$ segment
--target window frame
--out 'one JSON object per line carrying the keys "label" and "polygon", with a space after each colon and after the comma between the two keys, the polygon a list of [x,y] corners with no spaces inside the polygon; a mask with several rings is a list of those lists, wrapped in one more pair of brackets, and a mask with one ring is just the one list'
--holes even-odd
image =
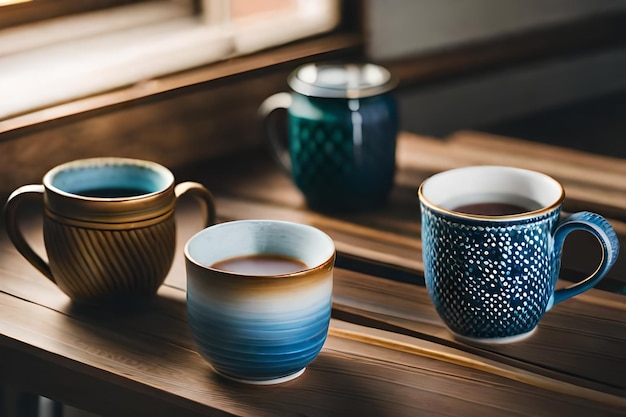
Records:
{"label": "window frame", "polygon": [[49,19],[81,13],[94,11],[112,7],[135,3],[145,2],[154,0],[91,0],[87,1],[65,0],[32,0],[26,2],[4,5],[0,5],[0,29],[36,22]]}
{"label": "window frame", "polygon": [[[313,59],[321,60],[354,59],[362,59],[364,48],[361,6],[359,0],[339,0],[339,24],[332,30],[318,35],[237,57],[230,58],[187,70],[153,78],[139,83],[40,108],[0,120],[0,142],[52,125],[86,117],[155,100],[166,99],[173,95],[182,94],[240,77],[247,78],[261,76],[268,71],[283,71],[286,66],[290,68]],[[197,10],[201,11],[203,5],[197,2]]]}

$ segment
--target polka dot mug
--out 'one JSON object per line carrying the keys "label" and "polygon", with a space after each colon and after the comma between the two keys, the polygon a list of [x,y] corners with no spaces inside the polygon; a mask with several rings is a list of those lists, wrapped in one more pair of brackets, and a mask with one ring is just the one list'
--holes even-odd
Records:
{"label": "polka dot mug", "polygon": [[[560,213],[565,194],[563,187],[553,178],[538,172],[503,166],[469,166],[435,174],[422,183],[418,192],[421,205],[423,253],[426,285],[431,299],[439,315],[456,337],[469,341],[504,343],[520,340],[531,334],[545,313],[554,305],[588,290],[600,281],[616,261],[620,249],[615,231],[604,218],[595,213],[583,212],[567,215]],[[574,230],[584,230],[595,236],[601,245],[603,255],[600,265],[590,277],[567,288],[556,289],[563,243],[567,235]]]}
{"label": "polka dot mug", "polygon": [[[393,187],[396,164],[395,158],[398,127],[397,105],[393,93],[397,81],[386,68],[372,64],[334,64],[310,63],[295,69],[287,79],[291,92],[281,92],[268,97],[260,106],[259,113],[264,122],[270,147],[275,158],[290,175],[311,209],[326,212],[350,212],[374,209],[385,205]],[[279,110],[287,116],[286,138],[279,134]]]}

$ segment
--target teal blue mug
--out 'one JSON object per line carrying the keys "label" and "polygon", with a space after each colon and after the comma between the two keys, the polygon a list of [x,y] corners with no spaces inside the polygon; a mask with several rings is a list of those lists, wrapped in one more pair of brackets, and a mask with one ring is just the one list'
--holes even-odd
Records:
{"label": "teal blue mug", "polygon": [[[397,83],[389,71],[381,66],[370,64],[308,64],[298,68],[289,75],[288,82],[291,91],[278,93],[267,98],[260,107],[259,112],[264,121],[270,147],[277,160],[291,175],[295,183],[304,195],[310,208],[320,211],[358,211],[376,208],[384,205],[394,184],[396,143],[398,128],[397,104],[392,93]],[[287,111],[287,140],[281,140],[277,119],[273,114],[280,109]]]}

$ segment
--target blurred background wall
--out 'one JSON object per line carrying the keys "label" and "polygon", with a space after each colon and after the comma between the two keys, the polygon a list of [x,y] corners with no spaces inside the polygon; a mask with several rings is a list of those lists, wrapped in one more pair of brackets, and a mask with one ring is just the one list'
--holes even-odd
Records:
{"label": "blurred background wall", "polygon": [[[575,52],[576,44],[567,46],[572,52],[564,56],[558,55],[458,77],[453,80],[403,89],[399,95],[403,129],[428,135],[445,136],[458,129],[485,129],[573,104],[611,96],[604,105],[611,107],[618,96],[623,109],[621,95],[626,93],[626,47],[617,45]],[[365,15],[365,25],[367,37],[367,53],[372,59],[393,62],[412,56],[428,56],[439,52],[460,49],[469,44],[486,44],[492,39],[512,37],[521,34],[601,16],[626,13],[626,0],[476,0],[468,1],[446,0],[368,0]],[[561,115],[558,121],[567,130],[567,115]]]}

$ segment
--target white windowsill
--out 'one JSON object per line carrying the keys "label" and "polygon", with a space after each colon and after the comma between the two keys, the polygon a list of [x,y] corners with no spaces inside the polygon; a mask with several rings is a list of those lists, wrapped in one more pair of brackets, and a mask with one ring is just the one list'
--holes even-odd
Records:
{"label": "white windowsill", "polygon": [[[36,25],[39,33],[49,33],[47,45],[35,48],[26,32],[0,31],[0,120],[56,104],[134,84],[157,77],[255,51],[287,41],[324,32],[333,28],[338,22],[337,4],[334,0],[316,1],[319,7],[302,9],[295,14],[274,13],[262,19],[256,19],[244,25],[207,26],[200,17],[189,15],[184,9],[167,2],[148,3],[127,7],[122,18],[111,11],[91,13],[88,21],[74,22],[72,29],[85,31],[80,39],[68,40],[63,33],[70,32],[67,25],[62,33],[45,24]],[[47,25],[60,25],[57,21]],[[142,21],[139,25],[133,16]],[[18,40],[23,43],[16,47]]]}

